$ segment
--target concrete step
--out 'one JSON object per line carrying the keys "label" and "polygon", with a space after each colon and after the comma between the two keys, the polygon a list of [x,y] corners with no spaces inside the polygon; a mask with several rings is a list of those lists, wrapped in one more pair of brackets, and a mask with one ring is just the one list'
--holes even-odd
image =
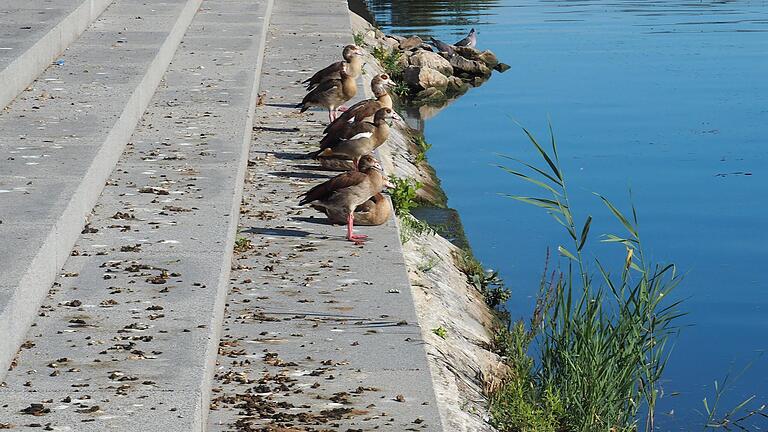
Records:
{"label": "concrete step", "polygon": [[163,2],[141,2],[118,0],[62,55],[63,65],[49,68],[0,115],[0,244],[4,245],[0,250],[0,334],[10,336],[0,338],[0,379],[18,348],[42,300],[68,256],[123,149],[163,75],[201,0],[170,0]]}
{"label": "concrete step", "polygon": [[77,39],[88,26],[94,20],[111,4],[113,0],[57,0],[54,4],[49,0],[4,0],[0,5],[0,84],[0,108],[4,108],[45,70],[73,42]]}
{"label": "concrete step", "polygon": [[[87,230],[82,234],[44,303],[31,330],[24,336],[24,345],[0,392],[0,423],[50,425],[52,430],[89,431],[203,431],[227,288],[250,140],[262,59],[265,22],[269,17],[271,2],[247,0],[204,0],[163,79],[95,206]],[[22,410],[37,402],[52,411],[39,417],[22,414]]]}
{"label": "concrete step", "polygon": [[304,159],[308,151],[315,150],[328,117],[320,110],[299,114],[293,106],[306,94],[300,82],[318,69],[339,58],[342,47],[352,41],[346,1],[282,0],[275,3],[267,44],[261,90],[267,93],[265,104],[258,108],[248,178],[244,191],[239,235],[244,246],[238,251],[230,283],[208,431],[443,431],[429,368],[394,219],[382,226],[357,228],[358,233],[369,235],[369,240],[362,248],[344,240],[345,228],[327,224],[325,217],[311,209],[296,206],[301,193],[337,173],[320,172],[315,161]]}

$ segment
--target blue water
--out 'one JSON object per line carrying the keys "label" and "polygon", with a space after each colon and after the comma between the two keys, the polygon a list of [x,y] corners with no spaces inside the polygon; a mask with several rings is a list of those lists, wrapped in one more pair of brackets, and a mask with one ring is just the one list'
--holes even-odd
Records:
{"label": "blue water", "polygon": [[[459,211],[474,253],[487,265],[499,270],[514,292],[508,306],[515,317],[529,317],[547,250],[567,242],[557,224],[540,210],[499,196],[499,191],[526,195],[536,191],[492,165],[505,162],[497,152],[538,163],[535,153],[511,118],[532,130],[542,140],[547,140],[547,118],[551,118],[579,221],[589,214],[594,216],[590,240],[598,253],[620,262],[625,257],[622,248],[595,243],[600,233],[621,231],[591,192],[605,194],[626,210],[630,186],[640,215],[641,235],[653,260],[676,263],[686,276],[674,297],[686,299],[683,307],[688,313],[667,369],[658,430],[699,430],[704,422],[702,398],[714,399],[713,382],[751,366],[724,396],[722,407],[729,409],[754,394],[753,409],[768,401],[768,355],[759,355],[768,348],[768,278],[762,271],[768,260],[768,1],[473,1],[459,2],[371,0],[372,11],[383,28],[394,33],[432,35],[450,41],[461,39],[470,26],[479,29],[479,48],[492,50],[513,68],[471,91],[426,122],[425,134],[432,147],[427,156],[441,179],[451,206]],[[768,419],[760,417],[748,430],[768,430]]]}

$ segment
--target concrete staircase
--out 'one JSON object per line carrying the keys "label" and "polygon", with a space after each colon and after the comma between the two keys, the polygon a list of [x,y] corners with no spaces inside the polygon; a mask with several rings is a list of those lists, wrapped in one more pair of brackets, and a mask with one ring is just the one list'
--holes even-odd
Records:
{"label": "concrete staircase", "polygon": [[[116,0],[61,57],[63,64],[51,66],[0,117],[0,174],[0,235],[2,239],[0,285],[0,365],[7,383],[0,391],[0,421],[18,425],[34,423],[61,425],[78,430],[201,430],[209,400],[208,391],[215,357],[249,143],[269,1],[175,0],[160,3]],[[37,402],[54,411],[38,418],[22,412]]]}
{"label": "concrete staircase", "polygon": [[[52,9],[50,0],[13,1],[0,7],[0,83],[0,221],[0,428],[8,426],[73,431],[201,431],[206,429],[213,377],[216,365],[243,192],[273,0],[166,0],[158,3],[127,0],[61,0]],[[439,430],[436,409],[410,298],[397,307],[410,323],[409,373],[379,387],[417,387],[425,407],[409,408],[409,418],[429,419],[417,430]],[[315,34],[336,14],[335,39],[349,38],[344,0],[332,0],[333,15],[327,4],[305,0],[274,0],[285,6],[277,24],[284,26],[298,18]],[[391,245],[381,249],[389,263],[402,292],[408,289],[399,249]],[[338,56],[336,43],[302,55],[309,69]],[[282,58],[272,74],[293,70],[291,60]],[[381,313],[378,300],[371,299],[369,310],[361,307],[359,314]],[[393,223],[382,229],[391,242],[398,235]],[[370,261],[353,263],[350,268],[370,268]],[[398,344],[386,348],[395,356]],[[224,420],[211,429],[223,430]]]}
{"label": "concrete staircase", "polygon": [[0,109],[9,103],[47,68],[112,2],[112,0],[59,0],[54,3],[48,0],[5,0],[0,6],[0,55]]}

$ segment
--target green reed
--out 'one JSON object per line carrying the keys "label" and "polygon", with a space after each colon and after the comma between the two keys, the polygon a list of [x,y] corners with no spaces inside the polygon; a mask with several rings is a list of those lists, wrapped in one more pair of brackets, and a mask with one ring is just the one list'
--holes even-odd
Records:
{"label": "green reed", "polygon": [[[625,233],[603,235],[601,242],[620,245],[621,249],[610,266],[589,254],[592,217],[588,216],[578,222],[571,205],[566,179],[563,173],[553,132],[550,127],[551,149],[546,150],[527,129],[523,131],[542,159],[540,167],[510,157],[520,168],[500,167],[512,175],[541,189],[544,196],[505,195],[512,199],[543,208],[566,232],[571,244],[557,246],[558,254],[566,260],[564,268],[542,278],[539,298],[527,333],[520,323],[497,335],[497,348],[506,357],[512,372],[506,382],[496,386],[491,395],[492,422],[502,431],[637,431],[644,415],[644,430],[653,430],[656,404],[662,392],[660,382],[678,330],[675,321],[684,314],[677,309],[681,302],[668,300],[670,293],[681,281],[673,264],[663,265],[647,260],[639,233],[637,212],[633,205],[629,216],[623,213],[606,198],[596,194],[607,210],[623,227]],[[534,338],[535,344],[537,364],[529,357],[528,351]]]}

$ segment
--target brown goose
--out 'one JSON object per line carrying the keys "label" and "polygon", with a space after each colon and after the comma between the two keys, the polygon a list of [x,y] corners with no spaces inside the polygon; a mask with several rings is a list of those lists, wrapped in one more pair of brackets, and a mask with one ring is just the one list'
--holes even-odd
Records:
{"label": "brown goose", "polygon": [[[357,207],[354,212],[354,221],[356,225],[371,226],[382,225],[388,220],[392,213],[390,204],[383,194],[378,193],[362,204]],[[330,222],[334,224],[345,224],[347,219],[347,215],[344,211],[313,205],[315,209],[325,214]]]}
{"label": "brown goose", "polygon": [[365,203],[372,197],[382,191],[388,184],[383,174],[379,162],[370,155],[361,157],[359,164],[359,171],[348,171],[314,187],[304,194],[304,198],[300,201],[299,205],[311,204],[315,207],[325,208],[330,212],[342,212],[346,215],[347,229],[347,239],[356,243],[361,243],[367,236],[354,234],[353,230],[354,224],[354,210],[359,206]]}
{"label": "brown goose", "polygon": [[348,74],[353,78],[357,78],[360,74],[362,69],[364,52],[357,45],[346,45],[342,52],[343,61],[336,62],[317,72],[311,77],[302,82],[307,84],[307,90],[311,91],[321,83],[328,80],[340,78],[340,71],[345,62],[348,67]]}
{"label": "brown goose", "polygon": [[393,116],[393,110],[389,108],[380,108],[374,116],[373,122],[366,121],[355,123],[349,133],[349,138],[343,138],[331,143],[314,154],[316,158],[348,159],[353,161],[355,167],[361,157],[370,153],[380,146],[388,139],[390,130],[389,123]]}
{"label": "brown goose", "polygon": [[359,132],[356,131],[360,123],[368,119],[372,120],[378,110],[382,108],[387,108],[392,109],[392,99],[387,91],[387,87],[395,82],[390,80],[388,74],[377,75],[372,81],[371,84],[376,99],[369,99],[358,102],[343,113],[333,122],[326,129],[326,135],[320,140],[320,149],[330,147],[341,139],[349,139]]}
{"label": "brown goose", "polygon": [[[395,84],[387,74],[375,75],[370,84],[375,97],[374,99],[369,99],[361,101],[351,106],[335,120],[327,126],[324,132],[332,137],[324,137],[323,140],[327,139],[332,140],[341,137],[345,137],[343,131],[349,128],[351,123],[362,121],[367,118],[375,115],[376,111],[381,108],[393,108],[393,102],[391,97],[388,92],[388,88],[395,85]],[[320,142],[322,147],[323,141]]]}
{"label": "brown goose", "polygon": [[357,94],[357,85],[355,79],[348,74],[347,65],[343,64],[339,72],[341,77],[338,79],[332,79],[322,82],[303,98],[302,102],[296,106],[301,109],[300,112],[304,112],[312,106],[323,107],[329,110],[329,120],[332,122],[336,117],[336,112],[337,108]]}

